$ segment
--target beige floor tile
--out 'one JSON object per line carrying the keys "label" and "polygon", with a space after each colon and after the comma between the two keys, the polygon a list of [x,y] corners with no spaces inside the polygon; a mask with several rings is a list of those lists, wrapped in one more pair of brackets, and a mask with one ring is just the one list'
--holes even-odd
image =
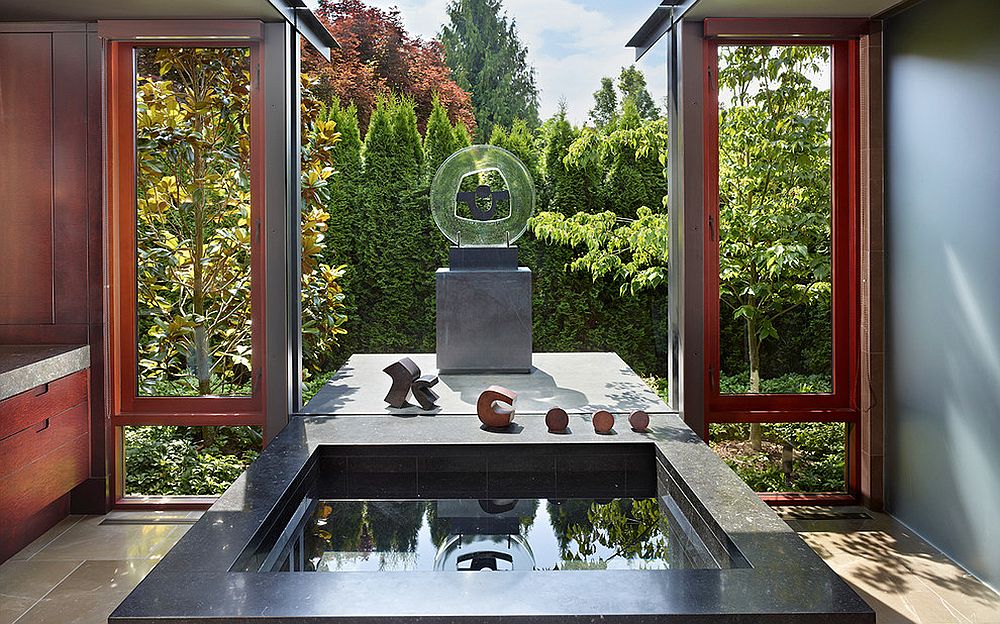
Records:
{"label": "beige floor tile", "polygon": [[970,621],[955,608],[932,591],[912,591],[905,594],[904,600],[918,616],[921,624],[965,624]]}
{"label": "beige floor tile", "polygon": [[86,517],[81,515],[70,515],[62,520],[12,557],[11,560],[24,560],[28,559],[54,540]]}
{"label": "beige floor tile", "polygon": [[32,555],[32,560],[159,560],[175,543],[166,539],[178,529],[179,525],[101,525],[102,516],[87,516]]}
{"label": "beige floor tile", "polygon": [[120,561],[87,561],[80,566],[19,619],[15,624],[104,624],[110,614],[127,595],[155,565],[155,561],[124,560]]}
{"label": "beige floor tile", "polygon": [[83,561],[62,561],[56,562],[16,560],[9,560],[0,566],[0,624],[10,624],[25,612],[80,565]]}

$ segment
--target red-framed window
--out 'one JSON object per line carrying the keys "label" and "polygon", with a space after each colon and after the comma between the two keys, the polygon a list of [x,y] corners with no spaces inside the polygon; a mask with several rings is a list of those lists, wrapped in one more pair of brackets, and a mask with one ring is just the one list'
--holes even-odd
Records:
{"label": "red-framed window", "polygon": [[[705,287],[706,367],[704,375],[707,409],[706,441],[726,424],[754,423],[778,429],[791,423],[843,423],[844,476],[837,494],[826,493],[826,500],[852,500],[860,478],[859,345],[859,39],[866,22],[857,20],[756,20],[710,19],[705,21]],[[796,494],[774,492],[763,497],[774,502],[816,501]],[[796,360],[796,340],[803,345],[800,361]],[[784,340],[781,355],[772,347]]]}
{"label": "red-framed window", "polygon": [[143,23],[112,23],[103,34],[107,39],[106,58],[109,287],[109,387],[118,454],[116,479],[119,504],[125,500],[124,430],[125,426],[168,425],[212,427],[244,425],[263,427],[265,363],[263,184],[264,146],[260,23],[253,22]]}

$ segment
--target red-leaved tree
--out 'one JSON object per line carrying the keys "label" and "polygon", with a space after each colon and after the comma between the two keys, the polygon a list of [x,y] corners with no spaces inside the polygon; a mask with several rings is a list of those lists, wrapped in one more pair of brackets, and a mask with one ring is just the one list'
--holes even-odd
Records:
{"label": "red-leaved tree", "polygon": [[362,133],[366,131],[371,113],[379,96],[392,92],[411,98],[415,103],[421,131],[432,110],[434,95],[438,96],[453,123],[461,122],[471,131],[476,125],[470,95],[456,84],[444,59],[444,49],[438,41],[427,41],[409,35],[403,27],[398,10],[385,11],[365,4],[360,0],[322,0],[316,14],[338,41],[341,47],[332,51],[332,62],[328,62],[304,44],[302,70],[320,80],[315,93],[328,98],[337,97],[342,103],[353,102],[357,106]]}

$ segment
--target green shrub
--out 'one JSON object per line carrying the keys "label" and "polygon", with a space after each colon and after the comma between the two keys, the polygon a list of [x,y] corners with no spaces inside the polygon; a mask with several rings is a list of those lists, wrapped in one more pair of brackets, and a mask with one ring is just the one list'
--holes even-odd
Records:
{"label": "green shrub", "polygon": [[219,495],[258,457],[261,446],[261,434],[258,428],[247,427],[125,426],[125,490],[127,495]]}

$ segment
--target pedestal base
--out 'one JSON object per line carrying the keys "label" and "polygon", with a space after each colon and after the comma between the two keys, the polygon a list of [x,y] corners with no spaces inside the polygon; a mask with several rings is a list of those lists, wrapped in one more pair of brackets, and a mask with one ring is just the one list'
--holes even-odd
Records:
{"label": "pedestal base", "polygon": [[531,272],[527,267],[513,269],[450,270],[445,268],[438,269],[436,276],[437,314],[436,326],[437,338],[437,366],[441,374],[502,372],[507,373],[530,373],[532,365],[532,349]]}

